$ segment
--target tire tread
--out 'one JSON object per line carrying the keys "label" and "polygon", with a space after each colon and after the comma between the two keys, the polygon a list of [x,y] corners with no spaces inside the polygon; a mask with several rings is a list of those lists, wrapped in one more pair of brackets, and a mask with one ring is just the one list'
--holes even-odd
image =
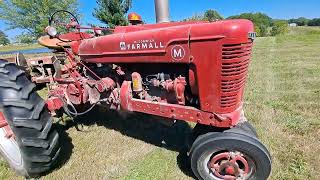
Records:
{"label": "tire tread", "polygon": [[[24,71],[20,70],[16,65],[0,59],[0,104],[8,123],[15,135],[19,148],[22,153],[23,165],[23,170],[15,169],[19,174],[29,178],[39,177],[42,174],[50,170],[54,165],[60,153],[61,148],[59,142],[59,135],[54,128],[51,116],[46,108],[45,102],[38,95],[35,90],[35,85],[29,81],[25,75]],[[16,112],[20,112],[18,116]],[[9,99],[8,97],[15,97]],[[10,96],[7,95],[11,92]]]}

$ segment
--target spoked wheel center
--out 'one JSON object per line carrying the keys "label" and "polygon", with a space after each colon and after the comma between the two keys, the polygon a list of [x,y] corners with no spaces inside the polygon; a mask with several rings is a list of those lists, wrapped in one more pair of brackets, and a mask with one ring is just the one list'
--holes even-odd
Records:
{"label": "spoked wheel center", "polygon": [[222,152],[215,155],[210,160],[208,165],[212,172],[215,177],[220,179],[235,180],[241,179],[245,179],[251,175],[252,169],[249,164],[248,159],[245,155],[237,151],[232,151],[230,152]]}
{"label": "spoked wheel center", "polygon": [[5,117],[1,111],[0,113],[0,149],[5,157],[13,163],[17,165],[21,165],[22,163],[22,158],[20,150],[15,139],[14,133],[12,131]]}

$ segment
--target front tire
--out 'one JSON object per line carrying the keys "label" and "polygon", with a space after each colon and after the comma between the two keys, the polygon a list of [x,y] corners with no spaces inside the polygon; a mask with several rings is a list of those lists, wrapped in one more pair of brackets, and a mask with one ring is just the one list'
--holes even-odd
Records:
{"label": "front tire", "polygon": [[251,179],[263,180],[267,179],[271,171],[271,159],[268,151],[258,139],[247,135],[243,133],[225,132],[212,132],[214,133],[209,133],[199,136],[192,146],[190,154],[192,170],[197,178],[203,180],[242,179]]}
{"label": "front tire", "polygon": [[[17,66],[0,59],[0,116],[1,125],[0,128],[0,151],[2,155],[13,169],[19,174],[26,177],[38,177],[42,174],[50,170],[54,166],[60,151],[59,138],[57,131],[53,129],[51,116],[49,113],[43,100],[35,91],[35,85],[29,81],[25,75],[24,71],[20,70]],[[7,133],[12,132],[11,135]]]}

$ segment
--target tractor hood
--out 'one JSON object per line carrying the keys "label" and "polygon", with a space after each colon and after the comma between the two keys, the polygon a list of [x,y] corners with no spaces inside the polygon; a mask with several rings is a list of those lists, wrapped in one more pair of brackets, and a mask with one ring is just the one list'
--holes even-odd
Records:
{"label": "tractor hood", "polygon": [[177,44],[184,42],[190,43],[193,41],[197,41],[224,38],[226,37],[231,38],[243,39],[243,41],[247,41],[249,32],[253,32],[254,30],[252,21],[246,20],[225,20],[210,23],[208,22],[193,22],[171,23],[164,23],[147,25],[143,25],[119,27],[116,28],[114,34],[83,40],[79,47],[79,55],[84,57],[84,61],[92,56],[116,57],[114,56],[130,56],[132,55],[137,56],[150,55],[160,53],[166,53],[168,45]]}

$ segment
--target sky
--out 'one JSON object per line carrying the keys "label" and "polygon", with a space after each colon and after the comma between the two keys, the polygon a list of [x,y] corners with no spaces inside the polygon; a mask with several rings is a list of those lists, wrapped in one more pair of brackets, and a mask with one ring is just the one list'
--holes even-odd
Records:
{"label": "sky", "polygon": [[[208,9],[213,9],[218,11],[223,17],[227,17],[247,12],[262,12],[275,19],[286,19],[302,17],[313,18],[320,18],[320,0],[169,0],[170,4],[170,19],[177,21],[192,16],[192,15],[202,13]],[[135,12],[141,15],[143,19],[146,23],[155,23],[154,0],[132,0],[133,4],[129,12]],[[83,15],[82,24],[86,25],[87,23],[99,24],[99,21],[92,16],[92,12],[96,6],[95,0],[79,0],[80,7],[80,11]],[[13,40],[15,36],[21,33],[21,30],[17,29],[4,32]],[[0,20],[0,30],[5,30],[6,26],[4,22]]]}

